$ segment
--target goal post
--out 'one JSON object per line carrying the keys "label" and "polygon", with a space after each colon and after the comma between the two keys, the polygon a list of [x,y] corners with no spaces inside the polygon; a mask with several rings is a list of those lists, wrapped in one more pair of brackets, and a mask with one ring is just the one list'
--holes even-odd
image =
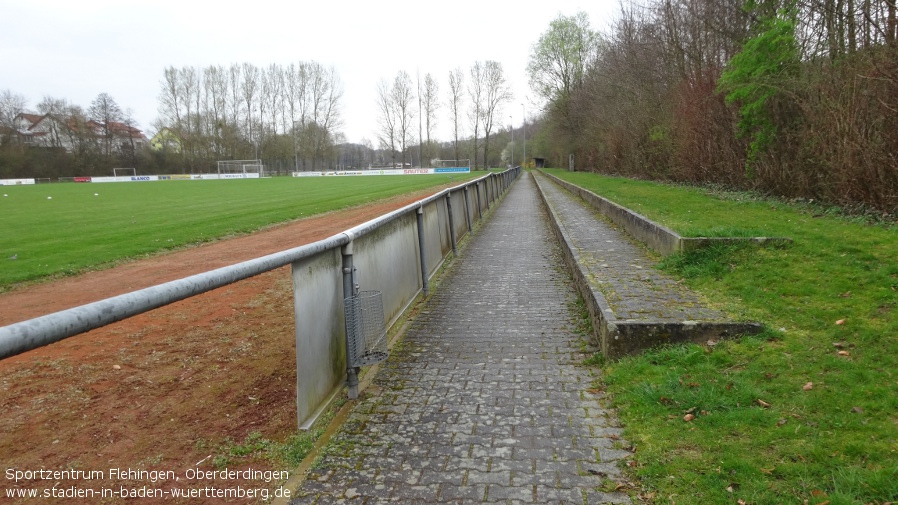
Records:
{"label": "goal post", "polygon": [[128,176],[136,176],[136,168],[113,168],[113,177]]}
{"label": "goal post", "polygon": [[230,174],[258,174],[258,177],[264,177],[264,166],[259,158],[254,160],[222,160],[217,162],[217,167],[219,176]]}

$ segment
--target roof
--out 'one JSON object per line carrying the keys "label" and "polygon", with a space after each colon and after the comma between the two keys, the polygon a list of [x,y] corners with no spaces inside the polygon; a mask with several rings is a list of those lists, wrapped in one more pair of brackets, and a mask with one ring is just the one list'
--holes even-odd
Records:
{"label": "roof", "polygon": [[18,116],[30,122],[32,126],[36,124],[42,120],[45,116],[43,115],[27,113],[19,113]]}
{"label": "roof", "polygon": [[[139,129],[120,122],[113,121],[109,121],[107,127],[110,133],[114,136],[132,138],[145,138],[143,132]],[[103,123],[91,120],[87,122],[89,126],[96,129],[103,129]]]}

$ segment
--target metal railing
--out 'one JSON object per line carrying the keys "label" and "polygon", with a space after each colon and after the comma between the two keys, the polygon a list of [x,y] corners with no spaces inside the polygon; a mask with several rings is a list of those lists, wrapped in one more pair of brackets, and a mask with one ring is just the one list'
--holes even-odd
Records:
{"label": "metal railing", "polygon": [[0,360],[16,355],[251,277],[292,264],[297,352],[297,413],[300,426],[311,425],[320,406],[341,389],[347,376],[343,304],[345,288],[359,287],[383,291],[385,319],[392,324],[418,295],[429,293],[429,280],[449,254],[457,251],[457,240],[464,236],[520,174],[520,168],[493,173],[445,190],[323,240],[251,260],[6,326],[0,328]]}

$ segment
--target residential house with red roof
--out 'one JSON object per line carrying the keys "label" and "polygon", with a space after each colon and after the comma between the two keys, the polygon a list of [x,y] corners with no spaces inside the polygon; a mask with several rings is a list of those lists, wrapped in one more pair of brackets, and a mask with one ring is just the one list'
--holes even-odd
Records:
{"label": "residential house with red roof", "polygon": [[107,129],[102,123],[73,116],[66,118],[61,118],[53,114],[40,115],[27,113],[21,113],[15,117],[15,127],[25,145],[44,147],[61,148],[70,153],[80,149],[87,145],[98,145],[104,142],[109,142],[109,153],[135,152],[148,146],[149,142],[145,135],[137,128],[118,122],[110,121]]}

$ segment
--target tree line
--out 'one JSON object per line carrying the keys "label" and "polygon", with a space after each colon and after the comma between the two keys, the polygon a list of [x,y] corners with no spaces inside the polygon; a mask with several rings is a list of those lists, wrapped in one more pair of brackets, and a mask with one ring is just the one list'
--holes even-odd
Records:
{"label": "tree line", "polygon": [[188,167],[199,168],[217,160],[270,158],[294,160],[298,169],[326,168],[335,157],[335,146],[343,140],[340,131],[342,125],[341,104],[343,89],[336,69],[311,61],[285,65],[277,64],[261,67],[248,63],[223,66],[168,68],[164,69],[159,100],[159,117],[154,125],[157,131],[167,128],[179,138],[178,153]]}
{"label": "tree line", "polygon": [[573,153],[575,168],[636,177],[709,184],[754,190],[789,198],[812,199],[842,206],[864,207],[892,213],[898,210],[898,32],[895,0],[653,0],[624,6],[609,33],[593,31],[585,14],[557,17],[531,50],[529,69],[533,91],[543,99],[545,106],[536,147],[556,165],[566,166]]}
{"label": "tree line", "polygon": [[[490,140],[501,121],[503,107],[512,100],[513,94],[500,62],[488,60],[475,62],[467,73],[460,67],[450,71],[448,75],[448,89],[444,103],[439,97],[439,81],[431,74],[426,74],[423,80],[417,79],[417,92],[409,74],[401,69],[391,82],[381,78],[377,88],[378,122],[377,136],[381,147],[391,154],[392,163],[397,165],[397,155],[405,165],[409,146],[417,142],[420,160],[433,160],[437,155],[444,159],[470,159],[474,170],[480,167],[501,166],[509,157],[506,152],[500,153],[490,150]],[[452,139],[442,144],[436,142],[432,134],[444,104],[447,110],[452,129]],[[418,130],[417,141],[415,135],[415,118]],[[515,148],[506,144],[505,151]],[[471,136],[465,136],[466,127]]]}
{"label": "tree line", "polygon": [[[213,172],[219,159],[262,159],[265,165],[278,172],[376,166],[430,166],[436,159],[473,160],[474,167],[507,165],[514,147],[506,138],[512,133],[499,126],[502,107],[513,97],[500,63],[493,61],[475,62],[467,72],[460,67],[448,73],[448,92],[441,96],[439,79],[430,73],[414,82],[409,74],[401,70],[391,82],[383,79],[377,84],[378,128],[373,132],[377,146],[366,140],[359,144],[348,144],[341,132],[343,87],[336,70],[312,61],[262,67],[247,63],[224,66],[165,68],[160,83],[157,118],[151,126],[156,134],[154,149],[112,149],[109,141],[97,142],[97,132],[83,135],[73,126],[95,118],[98,125],[121,123],[135,127],[130,111],[123,111],[108,94],[101,94],[87,111],[62,99],[46,97],[37,107],[40,114],[52,114],[68,135],[80,138],[80,142],[47,143],[45,138],[29,146],[6,141],[0,155],[0,171],[10,177],[51,177],[107,174],[113,166],[135,167],[142,173]],[[6,90],[0,98],[0,126],[8,126],[6,133],[15,133],[17,115],[27,111],[25,98]],[[453,124],[453,139],[441,141],[435,133],[438,122],[447,118]],[[2,138],[12,141],[13,134]]]}

